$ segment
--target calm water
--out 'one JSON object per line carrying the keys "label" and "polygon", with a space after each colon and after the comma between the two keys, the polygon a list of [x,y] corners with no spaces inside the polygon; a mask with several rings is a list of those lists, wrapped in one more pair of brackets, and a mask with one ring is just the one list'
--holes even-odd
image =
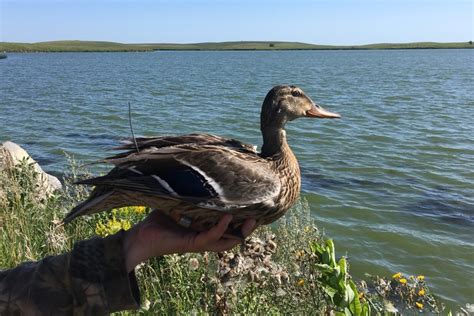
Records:
{"label": "calm water", "polygon": [[300,161],[303,177],[303,195],[309,200],[315,218],[328,235],[334,238],[340,255],[347,253],[351,260],[353,274],[362,278],[364,271],[389,275],[395,272],[426,275],[430,285],[446,299],[461,304],[474,302],[474,140],[474,50],[418,50],[410,51],[216,52],[10,54],[8,59],[0,61],[0,141],[10,139],[24,146],[49,172],[61,172],[66,162],[63,152],[71,153],[85,163],[103,157],[119,138],[129,135],[127,116],[127,101],[132,102],[136,134],[151,135],[208,132],[237,138],[260,145],[259,118],[260,105],[267,91],[275,84],[290,83],[302,87],[315,101],[343,115],[343,120],[300,120],[290,123],[287,129],[290,143]]}

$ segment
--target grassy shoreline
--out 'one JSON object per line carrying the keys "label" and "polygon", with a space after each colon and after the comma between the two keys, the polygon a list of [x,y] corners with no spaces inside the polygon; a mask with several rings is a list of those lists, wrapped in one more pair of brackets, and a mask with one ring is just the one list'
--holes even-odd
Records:
{"label": "grassy shoreline", "polygon": [[[411,313],[424,312],[438,314],[445,310],[443,305],[430,290],[422,275],[412,276],[398,272],[391,276],[371,276],[366,280],[356,280],[350,276],[350,264],[345,257],[336,256],[334,243],[318,229],[307,202],[300,200],[288,213],[273,225],[260,227],[245,243],[242,248],[218,254],[211,253],[172,255],[151,260],[135,268],[142,294],[142,307],[140,311],[118,313],[122,315],[191,314],[205,315],[260,314],[284,315],[295,314],[307,315],[312,314],[362,315],[385,314],[393,312]],[[71,185],[76,181],[88,176],[88,172],[71,159],[63,178],[63,187],[50,196],[44,197],[38,184],[38,175],[31,164],[25,160],[16,165],[0,169],[0,270],[13,267],[24,261],[34,261],[49,256],[70,251],[74,242],[94,237],[111,235],[122,229],[126,230],[144,218],[149,210],[145,207],[128,207],[83,218],[63,226],[60,221],[71,208],[88,195],[88,190],[83,186]]]}
{"label": "grassy shoreline", "polygon": [[11,52],[140,52],[165,51],[260,51],[283,50],[381,50],[404,49],[469,49],[474,48],[472,41],[468,42],[455,42],[449,43],[427,42],[405,43],[385,43],[362,45],[348,45],[344,46],[330,45],[320,45],[296,42],[249,41],[229,42],[215,42],[184,44],[160,43],[150,43],[128,44],[112,42],[94,41],[53,41],[51,42],[25,43],[0,42],[0,51]]}

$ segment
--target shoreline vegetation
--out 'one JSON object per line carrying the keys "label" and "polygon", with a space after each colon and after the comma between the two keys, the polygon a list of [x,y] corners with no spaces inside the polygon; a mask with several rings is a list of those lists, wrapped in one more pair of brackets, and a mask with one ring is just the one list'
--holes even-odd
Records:
{"label": "shoreline vegetation", "polygon": [[[431,292],[423,275],[407,275],[400,272],[387,276],[367,275],[366,280],[358,280],[350,276],[350,263],[344,256],[336,255],[334,242],[321,232],[312,216],[308,203],[302,199],[283,217],[271,226],[261,226],[240,248],[217,254],[211,253],[172,255],[154,259],[140,265],[136,270],[142,294],[140,314],[148,315],[165,314],[205,314],[220,315],[243,314],[264,314],[281,315],[294,314],[361,315],[423,312],[437,314],[447,312],[442,302]],[[83,186],[74,186],[74,182],[91,175],[69,156],[69,166],[62,176],[62,187],[45,197],[38,182],[38,175],[32,163],[25,158],[14,165],[5,153],[0,170],[0,269],[11,268],[25,261],[35,261],[48,256],[70,251],[74,242],[96,236],[106,236],[115,233],[121,229],[127,230],[134,224],[144,219],[150,210],[139,206],[116,209],[111,212],[100,213],[63,225],[61,220],[68,210],[88,195],[88,189]],[[119,315],[132,315],[136,312],[124,312]]]}
{"label": "shoreline vegetation", "polygon": [[28,43],[0,42],[0,52],[20,52],[24,53],[29,52],[142,52],[165,51],[267,51],[290,50],[380,50],[403,49],[470,49],[474,48],[473,41],[444,43],[434,42],[394,43],[383,43],[363,45],[343,45],[345,46],[312,44],[297,42],[261,41],[208,42],[184,44],[162,43],[147,43],[127,44],[114,42],[98,41],[89,41],[69,40],[67,41],[56,41]]}

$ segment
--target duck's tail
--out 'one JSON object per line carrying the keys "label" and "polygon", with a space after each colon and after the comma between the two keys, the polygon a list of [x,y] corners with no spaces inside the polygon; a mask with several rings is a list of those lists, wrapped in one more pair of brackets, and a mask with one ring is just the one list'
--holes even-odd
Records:
{"label": "duck's tail", "polygon": [[113,200],[112,197],[115,192],[113,189],[105,188],[99,186],[94,189],[89,198],[72,209],[66,216],[62,221],[66,224],[70,222],[77,217],[88,214],[93,214],[101,211],[110,209],[115,207],[111,201]]}

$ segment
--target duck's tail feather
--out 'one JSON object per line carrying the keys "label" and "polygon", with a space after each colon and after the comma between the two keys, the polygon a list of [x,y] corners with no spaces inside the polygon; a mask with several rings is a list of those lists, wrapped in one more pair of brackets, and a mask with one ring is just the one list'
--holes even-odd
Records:
{"label": "duck's tail feather", "polygon": [[74,182],[75,185],[79,185],[77,184],[84,185],[99,185],[101,180],[109,178],[106,176],[99,176],[101,177],[97,177],[85,179]]}
{"label": "duck's tail feather", "polygon": [[104,203],[108,199],[115,193],[113,189],[102,189],[98,187],[92,192],[90,197],[85,201],[81,203],[72,209],[66,216],[63,220],[63,223],[67,224],[77,217],[82,215],[91,214],[95,213],[99,211],[109,209],[103,207]]}

